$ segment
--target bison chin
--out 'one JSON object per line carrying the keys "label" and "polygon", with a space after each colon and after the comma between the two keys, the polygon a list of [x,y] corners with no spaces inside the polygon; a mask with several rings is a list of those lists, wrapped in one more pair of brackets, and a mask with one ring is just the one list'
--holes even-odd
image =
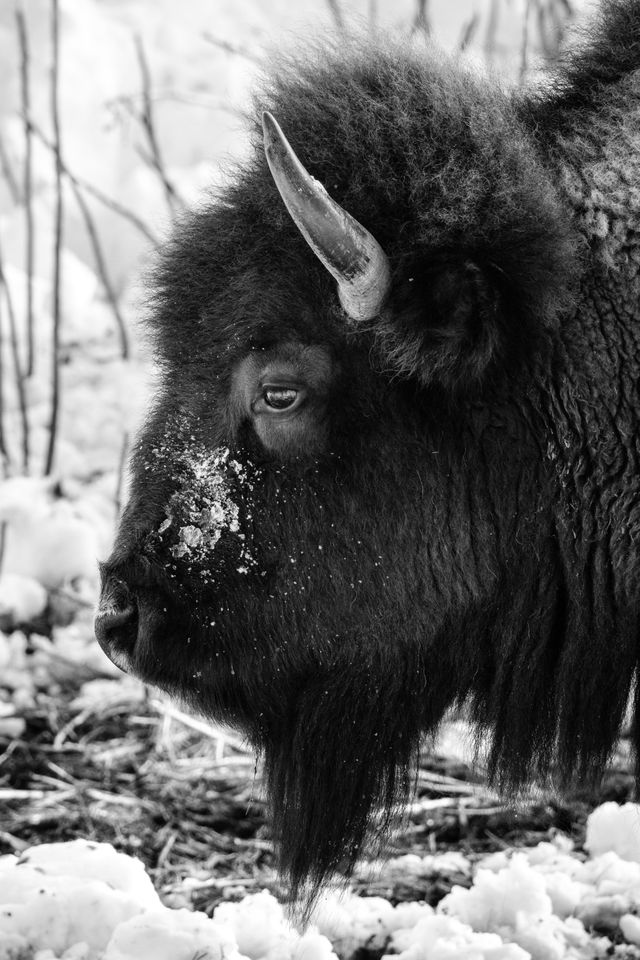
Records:
{"label": "bison chin", "polygon": [[[290,881],[292,898],[301,904],[302,917],[307,920],[323,882],[337,871],[348,878],[364,845],[380,846],[400,812],[399,801],[405,801],[412,787],[412,774],[421,728],[436,726],[451,696],[444,682],[439,684],[440,696],[434,694],[432,677],[428,696],[424,666],[408,656],[400,662],[354,662],[349,669],[340,669],[302,690],[289,715],[283,716],[277,726],[266,731],[262,744],[280,871]],[[424,715],[427,703],[430,716]]]}

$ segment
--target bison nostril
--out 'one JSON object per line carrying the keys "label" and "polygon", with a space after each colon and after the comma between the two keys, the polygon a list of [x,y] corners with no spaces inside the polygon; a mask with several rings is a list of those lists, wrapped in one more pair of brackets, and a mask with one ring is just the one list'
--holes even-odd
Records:
{"label": "bison nostril", "polygon": [[132,596],[122,583],[114,584],[111,589],[105,589],[94,622],[94,627],[97,640],[105,652],[113,659],[114,653],[132,650],[136,640],[138,631],[138,608]]}

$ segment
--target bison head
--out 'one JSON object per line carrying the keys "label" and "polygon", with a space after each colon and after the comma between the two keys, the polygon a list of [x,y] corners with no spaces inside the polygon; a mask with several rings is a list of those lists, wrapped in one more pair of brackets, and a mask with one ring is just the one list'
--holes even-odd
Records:
{"label": "bison head", "polygon": [[116,663],[240,730],[263,752],[281,861],[296,890],[313,890],[338,865],[352,866],[377,809],[381,829],[410,783],[411,760],[421,733],[433,731],[450,704],[467,701],[478,724],[493,735],[489,769],[503,785],[514,788],[558,758],[565,778],[601,767],[621,723],[635,662],[638,620],[630,576],[638,499],[619,499],[633,464],[630,441],[635,395],[615,387],[624,365],[616,325],[627,308],[618,292],[633,280],[630,261],[612,270],[574,195],[579,180],[585,106],[560,89],[539,102],[508,97],[436,55],[426,62],[401,49],[348,51],[282,69],[261,103],[277,117],[292,146],[267,117],[267,161],[257,124],[255,154],[220,197],[180,226],[157,271],[151,327],[161,372],[157,396],[133,456],[131,495],[112,556],[104,566],[97,638]]}

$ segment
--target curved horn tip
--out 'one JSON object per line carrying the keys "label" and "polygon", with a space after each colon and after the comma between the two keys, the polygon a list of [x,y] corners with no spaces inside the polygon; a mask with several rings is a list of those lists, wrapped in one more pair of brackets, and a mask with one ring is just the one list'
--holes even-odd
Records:
{"label": "curved horn tip", "polygon": [[390,287],[390,269],[388,259],[379,244],[371,234],[330,196],[322,185],[304,168],[272,114],[265,110],[262,115],[264,149],[267,162],[278,191],[294,222],[313,251],[338,283],[340,300],[345,311],[352,320],[358,321],[371,319],[379,312]]}
{"label": "curved horn tip", "polygon": [[283,136],[280,126],[272,114],[265,109],[262,113],[262,124],[263,136],[266,146],[268,142]]}

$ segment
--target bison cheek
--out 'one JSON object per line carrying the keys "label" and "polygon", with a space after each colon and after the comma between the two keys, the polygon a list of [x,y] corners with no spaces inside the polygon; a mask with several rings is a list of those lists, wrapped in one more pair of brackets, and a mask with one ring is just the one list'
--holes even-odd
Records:
{"label": "bison cheek", "polygon": [[288,417],[259,416],[254,419],[253,427],[261,444],[269,453],[287,461],[318,456],[326,448],[328,437],[328,426],[319,411],[304,410],[294,416]]}

